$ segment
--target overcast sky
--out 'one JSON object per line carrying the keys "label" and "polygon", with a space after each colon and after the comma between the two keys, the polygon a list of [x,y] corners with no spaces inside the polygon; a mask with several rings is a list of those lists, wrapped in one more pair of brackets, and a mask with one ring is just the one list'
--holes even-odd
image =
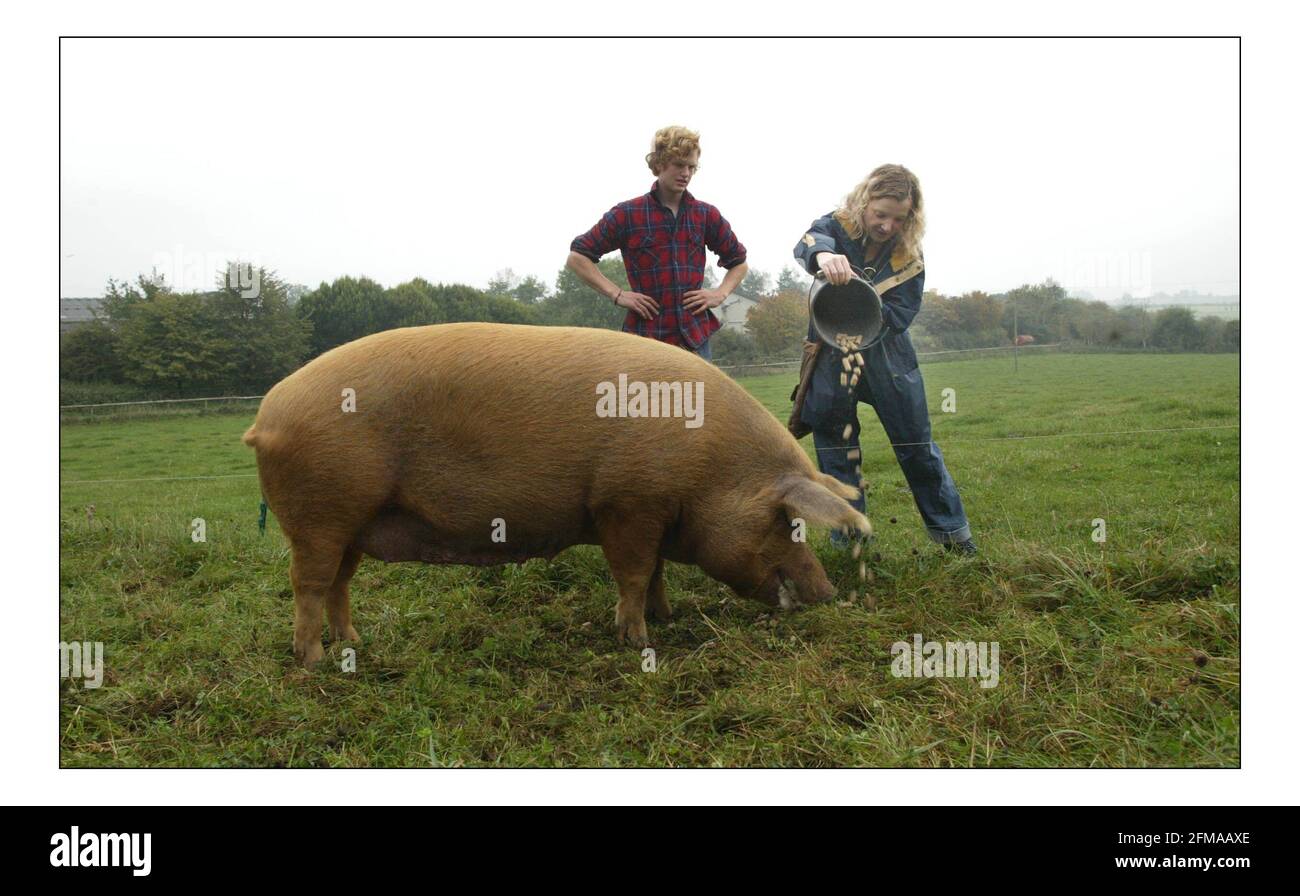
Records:
{"label": "overcast sky", "polygon": [[249,258],[309,287],[348,273],[394,285],[414,277],[482,286],[503,267],[553,282],[572,240],[614,203],[646,192],[653,179],[643,160],[655,128],[674,122],[701,131],[703,152],[692,194],[719,207],[749,250],[749,265],[773,274],[792,262],[792,247],[813,219],[830,211],[875,164],[898,161],[918,173],[927,202],[927,287],[949,294],[1000,290],[1053,277],[1076,293],[1106,299],[1186,289],[1232,295],[1238,291],[1238,53],[1236,40],[712,40],[705,41],[389,40],[63,41],[62,46],[62,296],[100,296],[108,278],[131,279],[156,267],[182,288],[203,288],[226,258]]}

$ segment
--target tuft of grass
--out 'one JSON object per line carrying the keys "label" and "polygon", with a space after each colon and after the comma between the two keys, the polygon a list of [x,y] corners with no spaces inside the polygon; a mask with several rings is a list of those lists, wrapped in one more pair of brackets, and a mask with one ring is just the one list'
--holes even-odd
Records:
{"label": "tuft of grass", "polygon": [[[827,605],[784,616],[743,601],[693,567],[668,564],[666,584],[676,619],[651,626],[657,672],[612,637],[615,589],[598,549],[574,548],[553,560],[487,569],[364,562],[353,582],[356,672],[342,671],[343,645],[327,644],[326,660],[312,673],[293,665],[287,547],[272,516],[261,536],[253,455],[238,442],[252,412],[70,425],[61,430],[60,637],[105,643],[104,686],[61,682],[61,764],[68,767],[630,767],[1051,767],[1238,766],[1240,761],[1240,547],[1238,430],[1186,429],[1236,421],[1239,387],[1236,356],[1052,355],[1022,357],[1018,377],[1005,359],[977,359],[924,367],[936,436],[960,489],[982,551],[976,559],[949,558],[928,542],[879,424],[863,405],[863,464],[877,537],[869,549],[877,607]],[[937,641],[998,641],[1000,683],[984,690],[975,679],[897,678],[891,674],[892,645],[915,634]],[[815,533],[813,545],[840,591],[859,590],[856,563]],[[792,373],[741,381],[784,421]],[[958,414],[940,413],[944,388],[956,389]],[[206,522],[207,542],[190,540],[195,517]],[[1095,519],[1105,519],[1106,542],[1094,542]],[[225,478],[100,482],[181,476]]]}

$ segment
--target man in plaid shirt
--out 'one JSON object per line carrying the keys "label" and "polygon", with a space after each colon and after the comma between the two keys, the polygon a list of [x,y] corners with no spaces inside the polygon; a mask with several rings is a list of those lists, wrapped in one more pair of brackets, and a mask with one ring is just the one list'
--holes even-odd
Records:
{"label": "man in plaid shirt", "polygon": [[[746,277],[746,251],[716,207],[696,200],[686,188],[699,167],[699,134],[679,126],[658,130],[646,162],[657,178],[649,193],[613,206],[592,229],[573,240],[566,265],[586,283],[628,312],[622,330],[683,347],[711,360],[710,337],[722,326],[711,310],[721,304]],[[621,289],[601,273],[597,263],[602,256],[616,249],[621,250],[631,291]],[[727,273],[718,289],[703,289],[706,248],[714,252]]]}

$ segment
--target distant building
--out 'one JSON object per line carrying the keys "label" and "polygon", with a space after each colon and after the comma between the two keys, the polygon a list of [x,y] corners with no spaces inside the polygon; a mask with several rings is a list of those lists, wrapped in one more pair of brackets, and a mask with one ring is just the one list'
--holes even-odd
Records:
{"label": "distant building", "polygon": [[1226,320],[1238,320],[1240,316],[1240,295],[1212,295],[1185,290],[1177,294],[1158,293],[1149,297],[1137,299],[1127,295],[1117,303],[1119,307],[1138,307],[1143,308],[1153,315],[1166,308],[1185,308],[1191,311],[1196,319],[1214,316]]}
{"label": "distant building", "polygon": [[712,310],[719,318],[723,329],[731,330],[743,335],[747,335],[747,318],[750,311],[759,304],[756,300],[734,292],[720,305]]}
{"label": "distant building", "polygon": [[1200,303],[1190,304],[1183,306],[1190,309],[1198,320],[1206,317],[1213,316],[1226,320],[1238,320],[1240,316],[1240,307],[1239,302],[1225,302],[1223,303]]}
{"label": "distant building", "polygon": [[1211,316],[1218,317],[1225,320],[1238,320],[1240,316],[1240,305],[1238,301],[1211,303],[1206,302],[1151,304],[1142,305],[1150,314],[1155,314],[1162,310],[1169,308],[1185,308],[1191,311],[1197,320]]}
{"label": "distant building", "polygon": [[60,334],[64,333],[76,327],[93,321],[103,301],[102,297],[90,298],[60,298]]}

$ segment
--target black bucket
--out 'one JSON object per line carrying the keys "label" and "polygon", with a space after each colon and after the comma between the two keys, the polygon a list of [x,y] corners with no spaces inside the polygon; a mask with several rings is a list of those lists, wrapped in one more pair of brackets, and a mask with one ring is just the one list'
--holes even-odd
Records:
{"label": "black bucket", "polygon": [[814,331],[823,342],[837,350],[842,350],[836,336],[855,337],[859,339],[857,350],[863,349],[874,343],[880,335],[883,323],[882,304],[879,295],[868,280],[855,273],[846,284],[834,285],[825,280],[824,273],[819,271],[810,290],[809,309]]}

